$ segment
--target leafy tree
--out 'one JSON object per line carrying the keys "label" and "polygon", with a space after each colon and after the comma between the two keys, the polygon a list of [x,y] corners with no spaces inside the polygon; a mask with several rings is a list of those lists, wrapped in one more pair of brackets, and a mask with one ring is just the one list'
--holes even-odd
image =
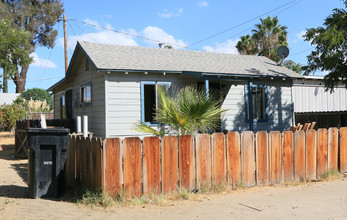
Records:
{"label": "leafy tree", "polygon": [[34,100],[32,101],[38,101],[36,100],[43,102],[46,100],[47,103],[50,107],[50,109],[53,109],[54,100],[50,93],[49,93],[43,89],[37,88],[31,88],[33,89],[29,89],[21,93],[21,95],[17,98],[16,102],[22,102],[19,100],[24,99],[28,101]]}
{"label": "leafy tree", "polygon": [[244,35],[246,36],[242,36],[240,41],[237,42],[236,47],[237,48],[239,53],[243,55],[255,55],[257,53],[257,49],[256,44],[253,38],[249,35]]}
{"label": "leafy tree", "polygon": [[[326,90],[333,91],[335,86],[340,83],[344,84],[347,88],[347,21],[347,13],[345,9],[337,9],[336,7],[331,15],[326,18],[324,24],[325,27],[309,28],[304,36],[306,41],[310,41],[312,45],[316,46],[315,50],[308,56],[308,65],[303,67],[305,76],[306,75],[317,70],[325,71],[329,72],[324,78]],[[345,8],[347,8],[347,0],[344,0]]]}
{"label": "leafy tree", "polygon": [[302,69],[302,65],[300,64],[298,64],[291,60],[287,60],[283,62],[283,66],[288,67],[286,68],[290,69],[299,74],[302,74],[303,70]]}
{"label": "leafy tree", "polygon": [[261,23],[255,25],[257,28],[252,30],[253,36],[246,35],[241,37],[241,40],[237,44],[236,48],[240,54],[254,55],[264,56],[269,58],[277,62],[282,59],[277,55],[277,50],[279,46],[288,45],[287,40],[287,30],[286,32],[287,27],[280,25],[277,17],[272,18],[269,16],[264,19],[260,19]]}
{"label": "leafy tree", "polygon": [[[37,46],[42,46],[52,48],[54,44],[57,35],[57,31],[53,29],[54,26],[63,12],[63,5],[60,0],[49,0],[51,1],[43,0],[0,0],[0,19],[9,19],[14,29],[29,31],[29,39],[23,47],[25,50],[27,58],[33,52]],[[17,67],[12,78],[16,86],[16,92],[23,92],[25,88],[27,73],[29,65],[22,65],[17,61]]]}
{"label": "leafy tree", "polygon": [[8,86],[7,81],[8,77],[13,77],[14,72],[16,71],[17,65],[21,66],[30,64],[32,60],[29,56],[28,57],[24,48],[25,43],[29,41],[29,35],[27,31],[21,30],[17,30],[11,27],[10,21],[3,19],[0,23],[0,66],[3,70],[3,92],[6,93],[8,92]]}
{"label": "leafy tree", "polygon": [[205,91],[199,91],[198,89],[190,87],[186,87],[171,94],[159,88],[158,91],[158,99],[159,104],[155,118],[157,122],[167,126],[167,130],[163,125],[159,131],[142,122],[138,122],[136,131],[151,133],[157,136],[163,136],[168,133],[180,136],[180,135],[193,134],[198,131],[204,132],[213,131],[217,128],[220,122],[220,116],[222,112],[227,111],[221,109],[221,104],[218,95],[212,92],[207,97]]}

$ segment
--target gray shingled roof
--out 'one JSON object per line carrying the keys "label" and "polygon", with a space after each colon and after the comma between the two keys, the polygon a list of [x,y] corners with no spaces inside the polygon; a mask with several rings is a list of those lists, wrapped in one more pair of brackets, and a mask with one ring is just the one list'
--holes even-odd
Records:
{"label": "gray shingled roof", "polygon": [[279,66],[273,61],[265,57],[260,56],[238,55],[218,53],[208,52],[202,52],[182,50],[173,50],[162,48],[138,47],[132,46],[110,45],[85,42],[79,42],[82,48],[94,64],[98,70],[129,70],[152,71],[195,72],[223,74],[270,76],[293,77],[300,77],[300,75],[284,67]]}

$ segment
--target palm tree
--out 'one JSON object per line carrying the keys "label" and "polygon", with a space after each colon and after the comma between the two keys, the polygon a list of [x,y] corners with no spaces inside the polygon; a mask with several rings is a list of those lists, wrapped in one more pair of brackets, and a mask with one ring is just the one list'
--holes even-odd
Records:
{"label": "palm tree", "polygon": [[257,48],[253,38],[249,35],[244,35],[246,36],[242,36],[240,41],[237,42],[236,47],[239,53],[243,55],[255,55],[257,52]]}
{"label": "palm tree", "polygon": [[272,18],[269,16],[265,19],[260,19],[261,23],[255,25],[256,29],[252,29],[253,35],[252,37],[256,43],[257,47],[258,47],[259,55],[265,56],[275,61],[279,61],[281,58],[277,54],[277,47],[284,45],[288,45],[287,40],[287,30],[286,32],[287,27],[280,25],[277,17]]}
{"label": "palm tree", "polygon": [[149,133],[162,137],[166,134],[174,134],[178,136],[182,135],[193,134],[199,131],[203,132],[214,131],[218,126],[220,122],[220,116],[222,112],[227,111],[221,109],[221,103],[218,95],[212,92],[207,96],[205,92],[192,87],[186,87],[173,93],[172,95],[167,91],[158,88],[158,107],[155,119],[159,124],[164,124],[166,128],[161,127],[158,131],[142,122],[138,122],[136,126],[137,131]]}

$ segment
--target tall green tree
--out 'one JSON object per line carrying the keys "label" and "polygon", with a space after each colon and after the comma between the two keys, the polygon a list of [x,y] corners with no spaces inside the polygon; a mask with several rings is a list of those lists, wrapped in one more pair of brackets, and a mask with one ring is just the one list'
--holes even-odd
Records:
{"label": "tall green tree", "polygon": [[[336,9],[325,19],[324,27],[312,28],[308,29],[304,36],[306,41],[310,41],[312,46],[313,44],[316,48],[308,57],[308,64],[303,67],[305,75],[318,70],[329,72],[324,78],[326,90],[330,90],[332,92],[336,86],[340,83],[344,84],[347,88],[347,21],[347,14],[346,9]],[[347,0],[344,1],[345,8],[347,8]]]}
{"label": "tall green tree", "polygon": [[29,40],[29,35],[27,31],[21,30],[17,30],[11,27],[10,23],[7,19],[3,19],[0,23],[0,66],[3,70],[2,78],[3,76],[2,87],[3,93],[8,93],[8,85],[7,81],[9,77],[13,77],[18,65],[22,66],[29,65],[32,60],[26,53],[24,46]]}
{"label": "tall green tree", "polygon": [[237,44],[237,49],[240,54],[255,55],[264,56],[269,58],[277,62],[282,59],[277,55],[277,48],[284,45],[288,45],[287,38],[287,27],[280,24],[277,17],[273,17],[268,16],[268,17],[264,19],[260,19],[261,23],[255,25],[256,28],[252,30],[252,36],[247,35],[241,37],[241,40]]}
{"label": "tall green tree", "polygon": [[[63,5],[60,0],[0,0],[0,19],[9,19],[13,28],[20,30],[26,30],[29,34],[29,41],[23,46],[26,52],[27,58],[33,52],[37,46],[42,46],[50,48],[53,48],[55,40],[58,32],[53,28],[63,13]],[[16,92],[21,92],[25,90],[26,79],[29,65],[22,65],[18,64],[15,72],[12,78],[16,86]]]}

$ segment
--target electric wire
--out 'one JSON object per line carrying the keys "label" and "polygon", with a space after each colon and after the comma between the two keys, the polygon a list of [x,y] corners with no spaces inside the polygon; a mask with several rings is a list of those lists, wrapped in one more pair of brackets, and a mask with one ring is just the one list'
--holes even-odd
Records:
{"label": "electric wire", "polygon": [[189,45],[190,47],[194,45],[202,42],[217,36],[227,32],[231,30],[241,26],[255,20],[260,18],[272,12],[284,7],[297,1],[299,0],[292,0],[294,1],[287,2],[287,3],[269,11],[258,16],[241,23],[232,27],[217,33],[209,36],[201,40],[195,42]]}

